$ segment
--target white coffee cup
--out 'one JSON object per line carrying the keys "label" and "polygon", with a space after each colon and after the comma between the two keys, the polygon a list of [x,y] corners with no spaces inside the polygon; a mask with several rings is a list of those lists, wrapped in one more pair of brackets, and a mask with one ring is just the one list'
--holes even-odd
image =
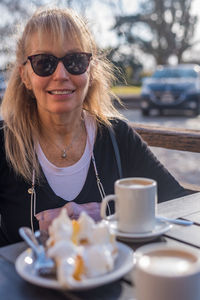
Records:
{"label": "white coffee cup", "polygon": [[[155,225],[155,219],[157,196],[157,185],[156,181],[148,178],[133,177],[129,178],[120,179],[115,182],[115,195],[109,195],[104,198],[101,205],[101,217],[109,221],[117,220],[117,226],[118,230],[123,232],[130,233],[143,233],[151,231]],[[115,200],[115,214],[108,216],[106,215],[106,211],[108,204],[110,200]]]}
{"label": "white coffee cup", "polygon": [[139,300],[200,300],[200,256],[193,250],[185,248],[187,247],[169,246],[163,243],[160,244],[151,244],[138,248],[135,254],[136,260],[136,266],[133,272],[133,279],[136,290],[136,299]]}

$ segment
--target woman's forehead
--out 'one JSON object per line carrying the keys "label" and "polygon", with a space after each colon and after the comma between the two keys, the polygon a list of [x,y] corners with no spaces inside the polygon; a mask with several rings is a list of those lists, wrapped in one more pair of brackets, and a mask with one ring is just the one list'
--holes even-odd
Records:
{"label": "woman's forehead", "polygon": [[48,35],[44,33],[34,33],[30,38],[27,44],[27,55],[30,55],[35,53],[46,52],[51,52],[56,49],[56,52],[60,52],[65,53],[71,51],[86,51],[85,47],[80,43],[80,41],[66,34],[67,35],[62,37],[64,38],[54,36],[50,34]]}

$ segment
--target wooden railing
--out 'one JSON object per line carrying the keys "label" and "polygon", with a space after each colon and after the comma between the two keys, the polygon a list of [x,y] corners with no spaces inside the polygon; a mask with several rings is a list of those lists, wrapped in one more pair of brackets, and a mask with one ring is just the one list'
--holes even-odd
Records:
{"label": "wooden railing", "polygon": [[[147,124],[133,123],[131,121],[130,125],[140,134],[144,141],[146,141],[149,146],[165,148],[166,149],[186,151],[191,152],[200,153],[200,131],[198,130],[179,129],[173,128],[169,128],[161,126],[155,126]],[[184,186],[186,188],[193,191],[200,191],[200,186],[194,185],[192,184],[182,183]]]}
{"label": "wooden railing", "polygon": [[133,128],[137,131],[148,144],[150,146],[159,147],[169,149],[185,151],[194,152],[200,153],[200,131],[198,130],[179,129],[173,128],[168,128],[160,126],[156,126],[144,124],[136,123],[130,123]]}

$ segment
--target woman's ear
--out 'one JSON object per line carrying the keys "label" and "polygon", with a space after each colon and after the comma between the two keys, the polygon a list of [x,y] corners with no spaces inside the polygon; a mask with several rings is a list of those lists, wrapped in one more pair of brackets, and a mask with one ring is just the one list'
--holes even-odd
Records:
{"label": "woman's ear", "polygon": [[27,71],[26,71],[24,66],[20,66],[19,69],[19,71],[21,79],[25,86],[28,90],[32,90],[31,82],[30,81],[28,76]]}

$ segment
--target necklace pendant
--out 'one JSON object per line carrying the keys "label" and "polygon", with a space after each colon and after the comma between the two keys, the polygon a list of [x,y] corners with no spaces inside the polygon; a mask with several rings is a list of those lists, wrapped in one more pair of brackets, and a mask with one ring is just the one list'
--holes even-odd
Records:
{"label": "necklace pendant", "polygon": [[63,153],[61,154],[61,158],[65,159],[67,156],[66,150],[63,150]]}

